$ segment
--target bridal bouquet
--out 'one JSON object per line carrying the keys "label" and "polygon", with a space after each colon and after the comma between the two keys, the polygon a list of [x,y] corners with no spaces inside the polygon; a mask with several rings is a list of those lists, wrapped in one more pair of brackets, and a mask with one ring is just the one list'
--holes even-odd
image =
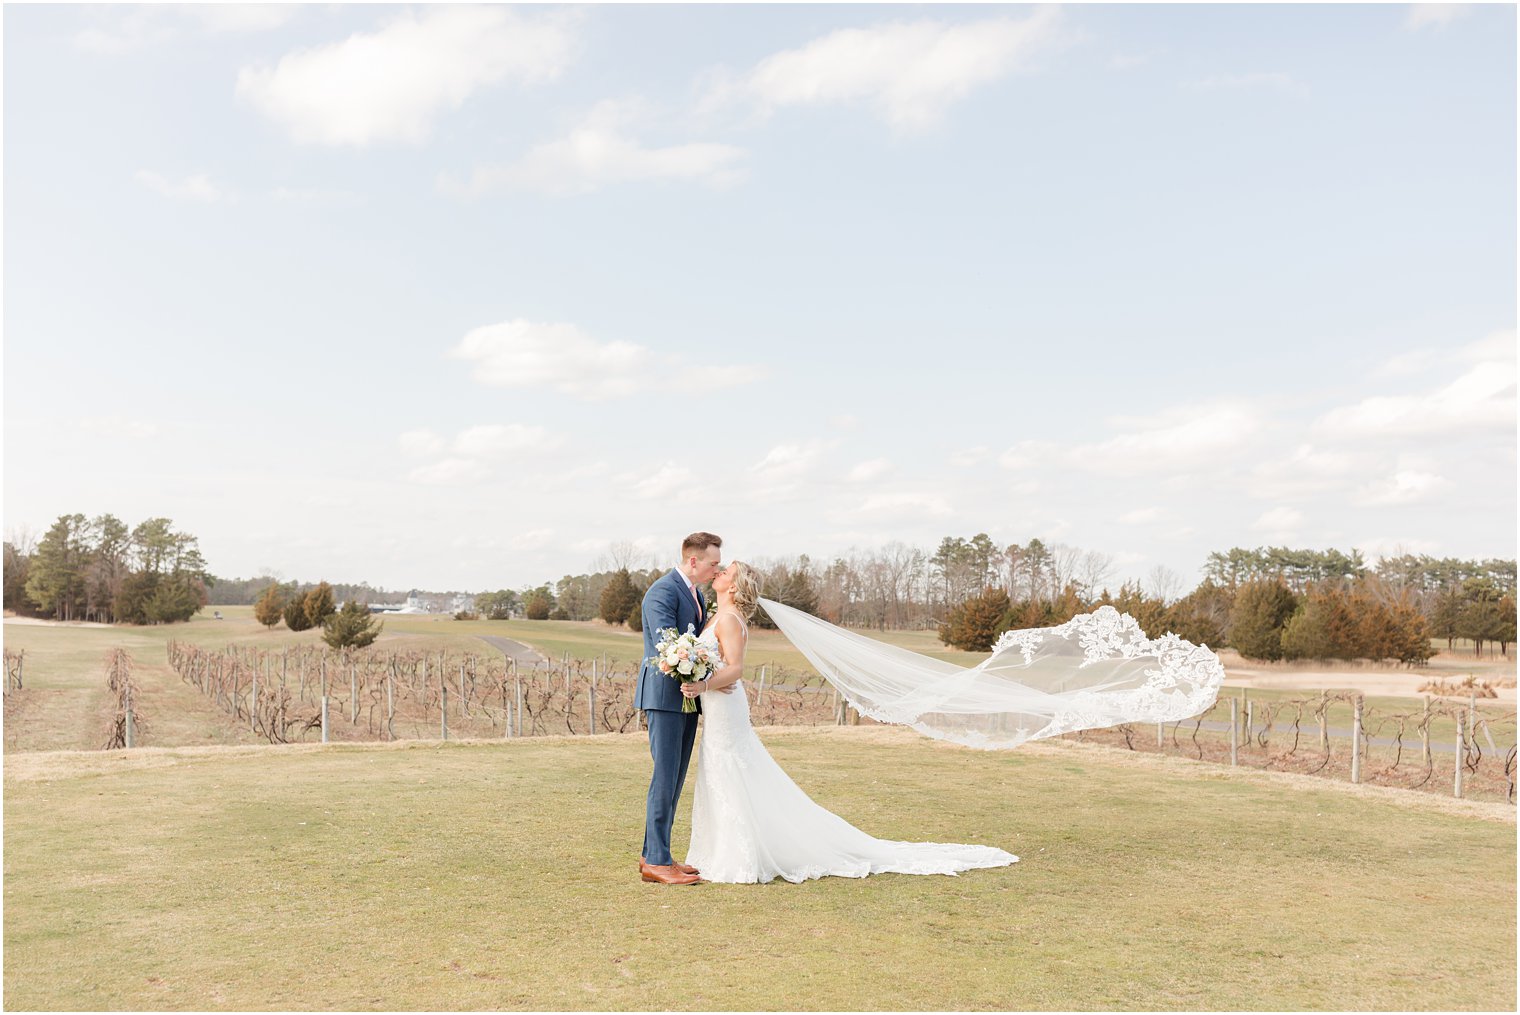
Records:
{"label": "bridal bouquet", "polygon": [[[686,634],[679,634],[675,628],[661,630],[655,654],[649,661],[655,663],[662,672],[683,683],[690,683],[702,680],[716,667],[717,661],[707,646],[699,643],[695,634],[689,630]],[[687,713],[697,711],[694,698],[683,698],[682,711]]]}

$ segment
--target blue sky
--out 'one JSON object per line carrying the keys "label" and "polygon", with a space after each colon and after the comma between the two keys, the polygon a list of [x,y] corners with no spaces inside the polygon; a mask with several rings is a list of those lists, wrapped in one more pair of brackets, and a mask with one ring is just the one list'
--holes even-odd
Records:
{"label": "blue sky", "polygon": [[1118,579],[1167,566],[1191,584],[1209,550],[1267,543],[1476,556],[1515,556],[1516,31],[1514,6],[877,6],[615,7],[7,7],[5,14],[5,528],[41,531],[61,512],[169,517],[198,536],[214,571],[437,588],[515,587],[590,567],[611,543],[631,542],[663,561],[694,527],[723,533],[730,557],[827,556],[897,540],[930,548],[945,534],[1065,543],[1113,555]]}

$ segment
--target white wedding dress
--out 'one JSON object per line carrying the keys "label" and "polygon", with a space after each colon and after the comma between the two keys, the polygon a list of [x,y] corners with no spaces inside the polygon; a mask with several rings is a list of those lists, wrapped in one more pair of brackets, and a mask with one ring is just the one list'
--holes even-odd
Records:
{"label": "white wedding dress", "polygon": [[[1012,864],[1019,858],[999,848],[977,845],[901,842],[873,838],[811,800],[771,757],[751,726],[748,700],[740,681],[733,693],[707,693],[702,696],[702,736],[698,759],[690,846],[686,859],[708,882],[767,883],[778,877],[794,883],[827,876],[860,877],[878,873],[945,874]],[[716,654],[720,651],[713,627],[698,638]]]}

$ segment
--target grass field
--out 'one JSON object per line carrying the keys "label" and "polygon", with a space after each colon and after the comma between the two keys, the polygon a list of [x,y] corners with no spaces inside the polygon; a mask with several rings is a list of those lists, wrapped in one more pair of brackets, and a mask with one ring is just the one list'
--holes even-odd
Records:
{"label": "grass field", "polygon": [[[8,756],[5,774],[5,991],[7,1008],[1002,1009],[1511,1009],[1515,1006],[1515,824],[1509,805],[1461,802],[1055,743],[1004,753],[973,752],[888,729],[764,730],[771,751],[818,801],[879,837],[998,844],[1023,857],[1015,867],[946,878],[892,875],[791,885],[664,887],[641,884],[634,867],[648,766],[639,736],[476,743],[178,749]],[[688,838],[689,792],[675,829],[678,847]]]}

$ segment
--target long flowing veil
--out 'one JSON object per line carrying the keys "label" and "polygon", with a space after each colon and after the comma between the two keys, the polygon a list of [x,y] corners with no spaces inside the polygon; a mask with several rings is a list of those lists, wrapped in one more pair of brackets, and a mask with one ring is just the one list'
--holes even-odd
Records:
{"label": "long flowing veil", "polygon": [[838,627],[801,611],[763,598],[759,601],[780,630],[860,713],[883,722],[907,725],[929,736],[987,749],[1011,748],[1030,740],[1125,723],[1178,721],[1198,714],[1212,706],[1224,677],[1224,667],[1215,652],[1170,633],[1151,640],[1132,617],[1106,605],[1056,627],[1006,631],[985,660],[970,669],[927,657]]}

